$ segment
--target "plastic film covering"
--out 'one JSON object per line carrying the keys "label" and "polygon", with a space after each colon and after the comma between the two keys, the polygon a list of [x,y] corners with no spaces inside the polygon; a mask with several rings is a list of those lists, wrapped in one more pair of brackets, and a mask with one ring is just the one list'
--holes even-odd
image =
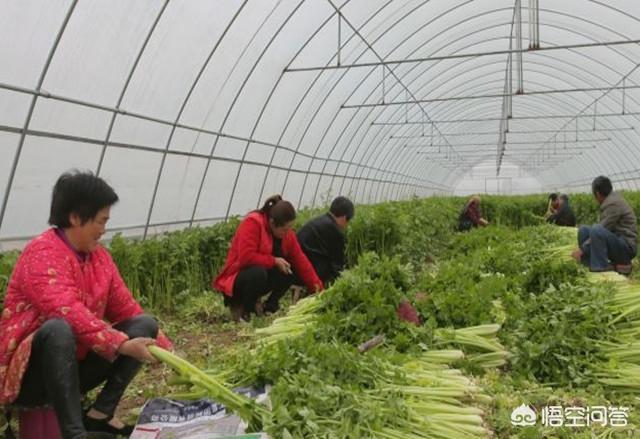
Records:
{"label": "plastic film covering", "polygon": [[438,194],[482,192],[522,193],[552,190],[587,191],[594,175],[608,174],[620,189],[637,189],[640,181],[637,125],[640,117],[640,3],[628,1],[564,0],[282,0],[172,1],[0,0],[0,152],[0,242],[14,242],[35,235],[46,225],[51,187],[60,173],[71,168],[92,170],[110,182],[121,196],[113,216],[112,229],[135,237],[224,220],[257,207],[269,194],[280,193],[299,207],[321,205],[340,193],[362,203]]}

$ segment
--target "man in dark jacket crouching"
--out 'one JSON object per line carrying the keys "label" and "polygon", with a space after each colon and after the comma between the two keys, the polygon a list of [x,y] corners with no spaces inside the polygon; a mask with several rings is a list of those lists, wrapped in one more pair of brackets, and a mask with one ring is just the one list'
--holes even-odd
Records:
{"label": "man in dark jacket crouching", "polygon": [[304,252],[314,267],[319,277],[325,285],[333,282],[345,267],[345,231],[355,212],[354,204],[347,197],[339,196],[332,201],[329,212],[307,222],[299,231],[297,235],[300,244]]}

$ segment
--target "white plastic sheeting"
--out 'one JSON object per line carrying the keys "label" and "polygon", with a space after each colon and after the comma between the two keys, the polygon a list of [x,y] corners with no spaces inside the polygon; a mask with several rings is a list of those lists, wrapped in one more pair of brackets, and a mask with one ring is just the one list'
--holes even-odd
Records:
{"label": "white plastic sheeting", "polygon": [[[618,187],[637,189],[640,160],[637,131],[640,94],[640,3],[629,0],[291,0],[108,0],[0,0],[0,220],[0,242],[34,235],[45,226],[51,188],[58,174],[70,168],[91,169],[107,179],[122,197],[110,225],[129,234],[143,234],[214,222],[256,207],[268,195],[279,192],[299,206],[318,205],[341,193],[360,203],[444,193],[483,192],[491,178],[518,193],[552,189],[581,190],[598,174],[610,175]],[[521,63],[515,52],[519,33],[523,50]],[[521,71],[523,90],[517,89]]]}

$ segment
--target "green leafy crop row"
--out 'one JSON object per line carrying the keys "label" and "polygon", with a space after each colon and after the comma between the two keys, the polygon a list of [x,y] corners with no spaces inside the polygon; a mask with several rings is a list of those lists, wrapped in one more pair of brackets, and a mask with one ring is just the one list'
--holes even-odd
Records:
{"label": "green leafy crop row", "polygon": [[[235,219],[207,227],[199,227],[168,233],[145,240],[127,239],[117,236],[110,242],[110,249],[125,280],[136,296],[145,305],[162,312],[172,311],[210,288],[211,281],[224,262],[228,246],[239,221]],[[397,256],[404,262],[411,262],[416,266],[432,261],[447,251],[456,235],[455,229],[459,212],[466,200],[458,197],[420,199],[357,206],[356,215],[349,228],[347,239],[347,253],[349,265],[354,265],[362,253],[372,251],[380,255]],[[546,207],[546,194],[513,197],[483,196],[482,206],[486,216],[493,225],[520,227],[541,224]],[[589,194],[572,195],[572,204],[580,223],[593,223],[597,216],[597,206]],[[16,252],[0,256],[0,300],[5,293],[6,283],[16,259]],[[299,212],[296,228],[323,209],[304,209]],[[624,196],[640,215],[640,193],[628,192]]]}

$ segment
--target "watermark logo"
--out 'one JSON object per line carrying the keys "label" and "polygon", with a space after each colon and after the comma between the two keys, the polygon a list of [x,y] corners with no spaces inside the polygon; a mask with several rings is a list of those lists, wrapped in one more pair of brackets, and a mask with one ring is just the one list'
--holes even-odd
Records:
{"label": "watermark logo", "polygon": [[[543,427],[572,427],[577,428],[598,425],[604,427],[627,427],[630,407],[599,406],[581,407],[546,406],[541,410],[540,417],[540,422]],[[529,406],[522,404],[511,412],[511,425],[524,427],[536,425],[538,420],[535,411]]]}
{"label": "watermark logo", "polygon": [[536,424],[537,420],[537,415],[533,409],[526,405],[522,404],[511,412],[511,421],[512,425],[517,426],[532,426]]}

